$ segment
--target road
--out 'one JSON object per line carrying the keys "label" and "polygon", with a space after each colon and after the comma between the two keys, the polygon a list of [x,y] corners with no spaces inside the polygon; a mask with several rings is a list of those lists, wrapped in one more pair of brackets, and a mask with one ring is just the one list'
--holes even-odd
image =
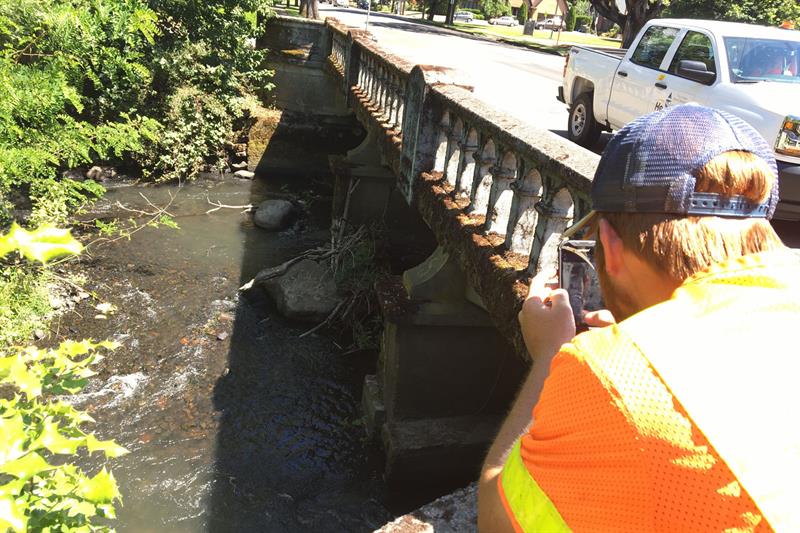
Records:
{"label": "road", "polygon": [[[504,44],[477,39],[454,31],[422,24],[394,16],[372,13],[369,22],[369,31],[381,47],[416,64],[438,65],[457,69],[474,87],[474,94],[491,105],[524,121],[550,130],[561,135],[566,135],[567,108],[556,100],[557,89],[561,82],[564,58]],[[321,17],[333,16],[350,27],[365,29],[366,10],[337,8],[327,4],[320,4]]]}

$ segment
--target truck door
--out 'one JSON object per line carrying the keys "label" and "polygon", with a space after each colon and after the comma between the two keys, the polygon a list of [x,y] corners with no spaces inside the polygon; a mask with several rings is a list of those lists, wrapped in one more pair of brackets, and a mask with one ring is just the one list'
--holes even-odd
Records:
{"label": "truck door", "polygon": [[633,51],[622,60],[615,74],[608,106],[608,116],[612,126],[616,129],[654,109],[654,95],[658,85],[662,85],[665,74],[661,69],[664,60],[681,30],[673,27],[653,25],[646,30]]}
{"label": "truck door", "polygon": [[[653,104],[656,109],[690,102],[713,106],[712,91],[712,86],[718,83],[719,62],[716,56],[713,41],[710,35],[699,31],[689,30],[685,34],[669,64],[668,72],[659,90],[655,91]],[[693,71],[689,72],[679,70],[682,61],[693,61]],[[696,70],[701,70],[704,65],[707,75]]]}

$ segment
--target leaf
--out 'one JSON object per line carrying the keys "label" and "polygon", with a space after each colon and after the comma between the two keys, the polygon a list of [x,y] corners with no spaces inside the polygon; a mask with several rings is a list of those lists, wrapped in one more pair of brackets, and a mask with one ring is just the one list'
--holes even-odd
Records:
{"label": "leaf", "polygon": [[27,530],[27,519],[23,510],[18,506],[14,497],[10,496],[2,496],[0,499],[0,528],[4,529],[9,528],[19,532]]}
{"label": "leaf", "polygon": [[76,255],[80,253],[83,247],[79,242],[72,237],[69,230],[57,228],[49,224],[45,224],[33,231],[28,231],[14,223],[7,235],[0,237],[0,256],[7,254],[11,251],[16,250],[26,258],[44,263],[61,256],[68,255]]}
{"label": "leaf", "polygon": [[30,371],[22,360],[17,360],[17,362],[12,366],[8,375],[3,381],[14,383],[13,384],[30,399],[37,397],[41,394],[42,384],[41,380],[37,375]]}
{"label": "leaf", "polygon": [[86,438],[68,438],[61,434],[58,424],[50,420],[45,422],[42,432],[39,436],[30,446],[31,450],[43,447],[55,454],[75,454],[79,446],[86,444]]}
{"label": "leaf", "polygon": [[68,513],[67,513],[69,517],[74,517],[78,515],[83,515],[89,519],[97,514],[97,510],[95,505],[91,503],[86,501],[72,503],[68,508]]}
{"label": "leaf", "polygon": [[1,486],[0,487],[0,497],[5,496],[18,496],[22,490],[25,486],[27,480],[19,479],[15,479]]}
{"label": "leaf", "polygon": [[0,473],[6,473],[20,479],[26,480],[42,472],[51,470],[57,467],[48,463],[36,452],[29,452],[28,454],[14,461],[4,464],[0,468]]}
{"label": "leaf", "polygon": [[79,486],[77,492],[80,496],[94,503],[111,503],[116,499],[122,499],[116,482],[113,475],[104,468],[97,475],[90,479],[83,481]]}
{"label": "leaf", "polygon": [[103,451],[107,457],[114,458],[127,454],[129,451],[112,440],[100,441],[94,435],[90,434],[86,438],[86,445],[89,452],[93,453],[97,451]]}
{"label": "leaf", "polygon": [[7,418],[0,418],[0,435],[3,435],[0,439],[0,465],[21,457],[25,453],[23,445],[27,437],[25,431],[25,426],[21,414],[17,414]]}

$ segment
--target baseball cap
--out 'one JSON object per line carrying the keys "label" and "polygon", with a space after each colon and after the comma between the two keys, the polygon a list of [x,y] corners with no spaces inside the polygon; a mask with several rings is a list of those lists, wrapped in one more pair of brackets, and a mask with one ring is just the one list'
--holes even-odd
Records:
{"label": "baseball cap", "polygon": [[[683,104],[645,115],[626,125],[610,140],[597,167],[592,186],[592,212],[565,232],[563,237],[569,237],[587,224],[597,212],[655,213],[700,216],[715,216],[739,218],[771,218],[778,201],[777,167],[772,148],[754,128],[738,117],[722,111],[694,104]],[[742,196],[726,196],[710,192],[695,192],[696,179],[692,174],[722,153],[735,150],[751,152],[766,162],[776,177],[768,199],[762,203],[754,203]]]}

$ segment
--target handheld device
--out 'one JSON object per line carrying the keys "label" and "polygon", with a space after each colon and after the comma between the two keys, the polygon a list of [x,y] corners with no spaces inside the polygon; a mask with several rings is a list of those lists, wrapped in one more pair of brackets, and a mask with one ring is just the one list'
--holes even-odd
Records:
{"label": "handheld device", "polygon": [[573,310],[576,326],[580,332],[587,328],[583,316],[585,311],[595,311],[603,308],[602,296],[596,269],[594,263],[595,240],[573,240],[563,240],[559,246],[558,272],[559,286],[568,292],[570,304]]}

